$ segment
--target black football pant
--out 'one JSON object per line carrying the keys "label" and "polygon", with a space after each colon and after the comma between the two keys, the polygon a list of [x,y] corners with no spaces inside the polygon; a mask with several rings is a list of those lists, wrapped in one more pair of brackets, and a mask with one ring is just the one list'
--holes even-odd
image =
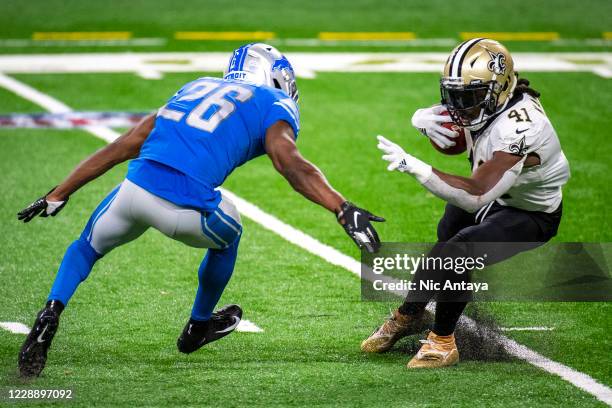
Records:
{"label": "black football pant", "polygon": [[[494,201],[473,214],[451,204],[446,205],[445,212],[438,225],[437,232],[438,241],[429,253],[428,257],[452,258],[469,256],[474,257],[479,255],[479,245],[469,243],[492,243],[506,242],[525,243],[520,245],[513,245],[506,249],[488,255],[486,264],[490,265],[504,260],[520,252],[540,246],[556,235],[562,214],[562,205],[552,213],[527,211],[501,205]],[[399,310],[402,314],[413,315],[421,313],[429,301],[435,297],[437,302],[433,331],[438,335],[449,335],[453,333],[458,320],[471,296],[471,292],[422,290],[417,290],[409,293]],[[452,271],[428,270],[421,268],[415,274],[413,282],[423,280],[469,282],[469,272],[458,274]]]}

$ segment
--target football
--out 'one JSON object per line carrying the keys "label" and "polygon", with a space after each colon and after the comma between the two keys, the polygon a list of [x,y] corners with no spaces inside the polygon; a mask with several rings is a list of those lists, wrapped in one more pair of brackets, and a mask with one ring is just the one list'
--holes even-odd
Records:
{"label": "football", "polygon": [[[435,149],[440,152],[446,155],[457,155],[462,153],[467,150],[467,146],[465,136],[465,132],[463,128],[459,126],[452,122],[449,122],[441,124],[446,128],[458,132],[460,135],[453,139],[456,144],[445,149],[441,148],[430,139],[430,142]],[[442,114],[448,115],[448,113],[446,112]]]}

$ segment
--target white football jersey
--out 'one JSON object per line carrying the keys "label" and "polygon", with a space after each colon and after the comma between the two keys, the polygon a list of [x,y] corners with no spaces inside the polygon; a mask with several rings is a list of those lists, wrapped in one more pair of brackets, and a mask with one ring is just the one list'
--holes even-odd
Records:
{"label": "white football jersey", "polygon": [[561,148],[557,134],[545,113],[538,99],[525,93],[519,101],[503,111],[493,122],[489,124],[475,140],[466,132],[467,145],[471,152],[473,173],[483,163],[491,159],[497,150],[522,156],[535,155],[540,158],[540,164],[524,168],[513,186],[496,201],[500,204],[530,211],[541,211],[549,213],[557,209],[562,199],[562,187],[568,180],[570,176],[569,164]]}

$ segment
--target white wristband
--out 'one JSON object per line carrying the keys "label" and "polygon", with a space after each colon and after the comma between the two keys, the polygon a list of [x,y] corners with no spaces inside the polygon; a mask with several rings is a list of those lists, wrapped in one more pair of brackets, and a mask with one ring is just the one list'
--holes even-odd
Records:
{"label": "white wristband", "polygon": [[432,166],[418,159],[415,159],[414,167],[413,168],[412,173],[417,180],[422,184],[426,183],[429,179],[433,173]]}

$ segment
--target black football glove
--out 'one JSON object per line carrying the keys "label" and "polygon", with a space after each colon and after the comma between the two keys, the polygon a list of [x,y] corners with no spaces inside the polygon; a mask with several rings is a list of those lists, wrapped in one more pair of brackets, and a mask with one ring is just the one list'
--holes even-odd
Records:
{"label": "black football glove", "polygon": [[384,218],[376,216],[364,209],[358,207],[347,201],[341,205],[339,213],[337,215],[338,222],[342,225],[346,232],[353,240],[359,248],[365,248],[370,254],[378,251],[380,247],[380,240],[376,231],[370,221],[385,222]]}
{"label": "black football glove", "polygon": [[22,220],[26,223],[32,220],[36,216],[40,214],[41,217],[53,216],[57,215],[66,204],[68,200],[60,201],[47,201],[46,196],[52,192],[56,187],[54,187],[44,196],[38,199],[17,214],[18,220]]}

